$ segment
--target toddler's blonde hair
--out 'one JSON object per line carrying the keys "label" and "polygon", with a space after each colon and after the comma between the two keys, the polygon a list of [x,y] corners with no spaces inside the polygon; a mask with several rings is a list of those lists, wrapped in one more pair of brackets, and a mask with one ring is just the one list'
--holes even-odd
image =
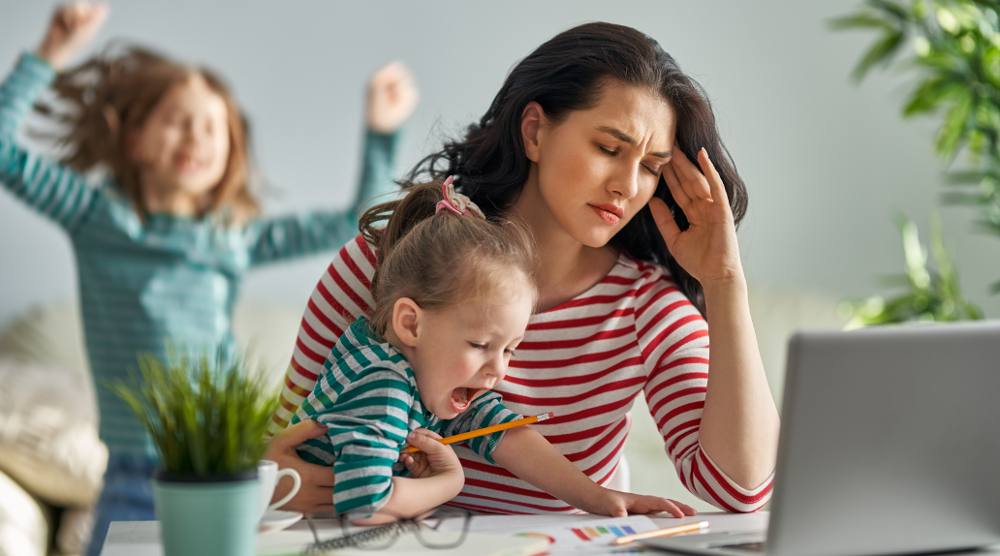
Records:
{"label": "toddler's blonde hair", "polygon": [[402,297],[413,299],[422,309],[431,311],[443,309],[470,300],[494,300],[513,287],[529,288],[534,304],[537,300],[537,290],[532,277],[535,264],[535,251],[530,232],[521,225],[507,219],[486,220],[469,215],[458,215],[448,211],[435,212],[437,203],[443,199],[442,183],[428,183],[409,188],[403,199],[378,205],[365,212],[360,219],[361,234],[377,249],[377,263],[371,286],[375,306],[370,321],[374,332],[384,339],[391,320],[395,302]]}

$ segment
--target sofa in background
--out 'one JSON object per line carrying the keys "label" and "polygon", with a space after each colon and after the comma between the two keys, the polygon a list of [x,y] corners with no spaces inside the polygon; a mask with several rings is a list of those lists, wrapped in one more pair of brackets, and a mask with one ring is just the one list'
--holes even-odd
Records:
{"label": "sofa in background", "polygon": [[[33,309],[0,331],[0,556],[37,556],[78,553],[89,534],[91,516],[89,508],[97,496],[108,452],[97,437],[94,385],[86,369],[79,314],[75,301],[61,301]],[[772,394],[780,405],[786,342],[795,330],[807,328],[839,328],[843,323],[836,313],[837,299],[823,293],[783,290],[751,290],[751,311]],[[244,301],[237,304],[233,319],[234,334],[247,349],[252,366],[265,372],[275,388],[279,387],[292,351],[301,316],[301,308],[270,302]],[[640,396],[632,408],[633,424],[626,445],[627,472],[623,482],[636,492],[659,495],[685,502],[701,510],[715,509],[695,498],[681,486],[664,452],[663,443]]]}

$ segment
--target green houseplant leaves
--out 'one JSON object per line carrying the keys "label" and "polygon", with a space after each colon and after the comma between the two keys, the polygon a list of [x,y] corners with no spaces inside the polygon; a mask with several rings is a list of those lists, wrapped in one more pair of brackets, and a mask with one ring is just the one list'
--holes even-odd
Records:
{"label": "green houseplant leaves", "polygon": [[278,403],[277,395],[268,395],[268,388],[260,375],[250,377],[239,360],[228,364],[221,349],[214,357],[173,356],[167,364],[145,353],[139,356],[140,373],[129,380],[113,383],[107,386],[128,405],[151,436],[160,453],[164,473],[177,476],[213,476],[236,475],[255,468],[265,451],[264,434]]}
{"label": "green houseplant leaves", "polygon": [[[950,170],[948,174],[949,189],[940,197],[945,204],[959,204],[977,207],[979,212],[978,229],[1000,237],[1000,17],[1000,0],[867,0],[852,14],[831,20],[830,27],[835,30],[859,29],[877,32],[876,40],[853,69],[852,77],[859,82],[874,69],[893,67],[916,73],[918,78],[903,107],[903,116],[936,115],[942,119],[933,147],[938,155],[950,165],[963,150],[975,168],[964,171]],[[935,223],[932,253],[938,270],[931,270],[926,256],[917,257],[915,249],[922,250],[916,235],[916,226],[903,217],[900,223],[907,263],[904,283],[909,292],[889,302],[880,302],[878,296],[854,305],[852,323],[856,325],[911,320],[958,320],[982,318],[982,314],[961,294],[955,272],[941,245],[940,223]],[[1000,293],[999,280],[990,289]]]}

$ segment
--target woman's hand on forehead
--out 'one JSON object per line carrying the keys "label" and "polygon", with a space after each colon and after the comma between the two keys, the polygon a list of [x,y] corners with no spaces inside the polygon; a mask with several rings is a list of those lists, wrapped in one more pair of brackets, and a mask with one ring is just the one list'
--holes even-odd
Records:
{"label": "woman's hand on forehead", "polygon": [[677,205],[684,213],[689,223],[688,230],[681,231],[664,200],[654,197],[649,204],[656,223],[670,252],[682,267],[705,287],[718,283],[727,283],[742,274],[734,223],[728,196],[721,178],[704,148],[697,153],[700,169],[693,164],[680,149],[675,149],[671,162],[663,167],[662,174]]}

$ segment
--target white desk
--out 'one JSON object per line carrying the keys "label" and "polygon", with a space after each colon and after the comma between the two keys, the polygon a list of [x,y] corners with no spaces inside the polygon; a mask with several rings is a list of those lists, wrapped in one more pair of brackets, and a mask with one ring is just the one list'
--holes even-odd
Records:
{"label": "white desk", "polygon": [[[135,522],[112,522],[101,556],[163,556],[159,538],[159,524],[155,521],[139,521]],[[711,521],[711,532],[722,532],[756,530],[766,527],[769,516],[768,511],[751,514],[734,514],[719,512],[706,512],[693,517],[680,519],[664,518],[652,518],[661,527],[705,520]],[[492,530],[527,524],[526,528],[565,524],[598,519],[602,516],[584,515],[555,515],[509,516],[482,515],[473,517],[471,531],[488,533]],[[312,536],[304,519],[282,532],[257,535],[258,549],[271,548],[292,538],[301,538],[303,546],[311,542]],[[334,520],[314,520],[322,537],[329,538],[334,536],[339,526]],[[983,550],[974,554],[1000,554],[1000,547],[995,547],[991,550]],[[472,555],[476,554],[471,546],[461,553]],[[323,530],[330,531],[329,535],[322,535]],[[651,555],[660,553],[650,550]],[[377,555],[378,551],[372,551],[373,556]]]}

